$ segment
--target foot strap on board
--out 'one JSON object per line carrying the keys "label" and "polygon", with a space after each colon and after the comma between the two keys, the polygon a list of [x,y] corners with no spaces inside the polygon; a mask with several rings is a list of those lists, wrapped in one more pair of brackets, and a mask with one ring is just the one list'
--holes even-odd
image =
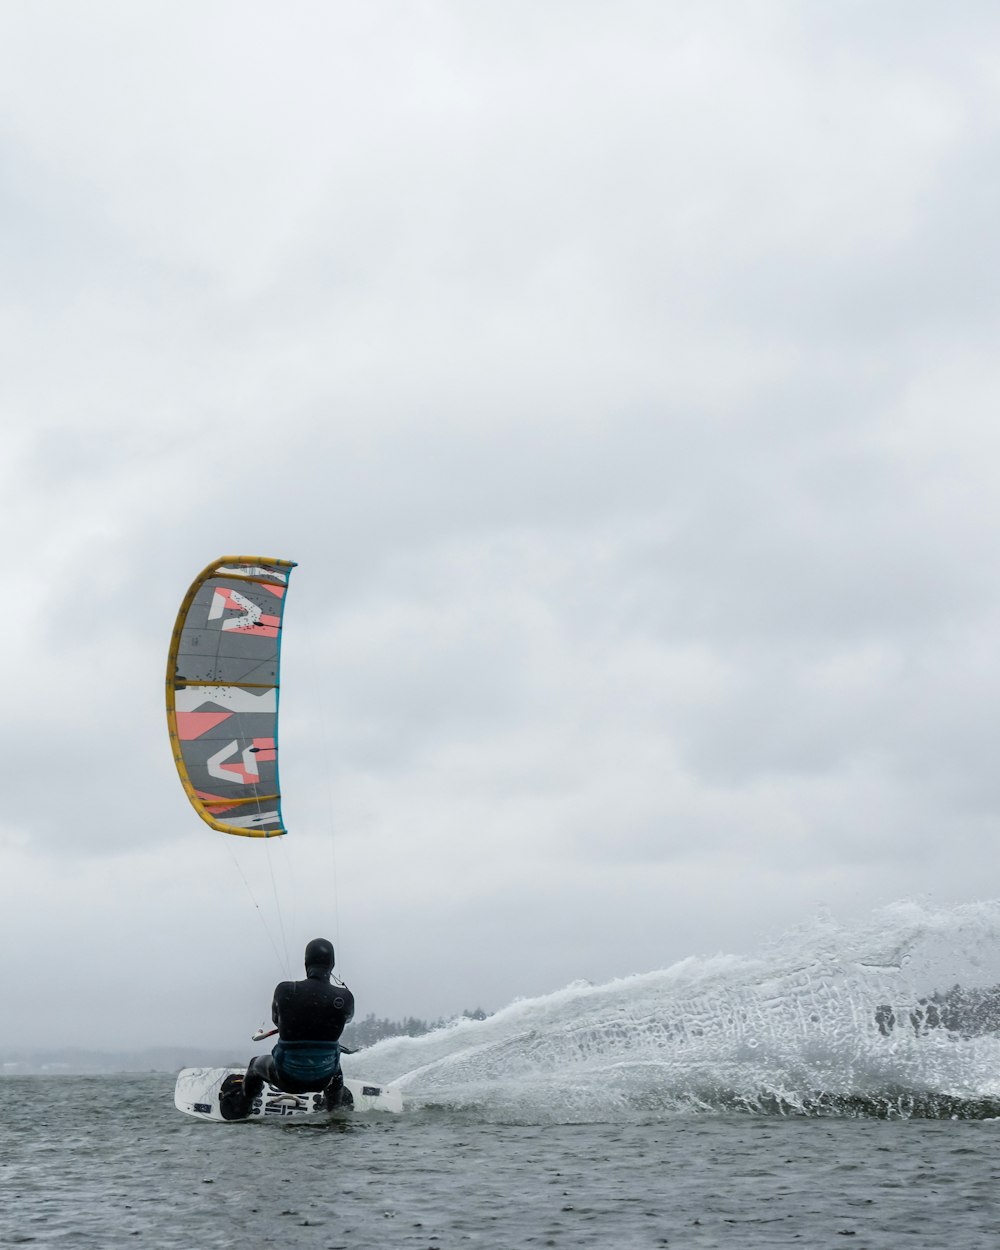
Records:
{"label": "foot strap on board", "polygon": [[248,1117],[252,1108],[252,1102],[245,1092],[244,1087],[244,1076],[237,1074],[231,1074],[224,1079],[220,1088],[219,1101],[220,1114],[226,1121],[244,1119]]}

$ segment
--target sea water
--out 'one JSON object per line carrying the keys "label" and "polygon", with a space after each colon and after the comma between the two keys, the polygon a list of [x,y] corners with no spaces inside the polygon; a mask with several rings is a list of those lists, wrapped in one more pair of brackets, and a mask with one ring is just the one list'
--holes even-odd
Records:
{"label": "sea water", "polygon": [[982,1248],[1000,1239],[1000,1124],[963,1120],[815,1118],[726,1113],[690,1113],[567,1123],[487,1118],[473,1111],[437,1111],[428,1106],[400,1116],[332,1123],[323,1129],[262,1124],[220,1125],[184,1118],[173,1109],[171,1075],[136,1078],[11,1077],[0,1080],[0,1244],[11,1246],[224,1248],[229,1247],[439,1247],[741,1247],[808,1246]]}
{"label": "sea water", "polygon": [[354,1074],[401,1084],[408,1107],[402,1116],[356,1116],[313,1127],[261,1123],[211,1124],[184,1117],[172,1107],[173,1074],[120,1077],[6,1077],[0,1080],[0,1245],[216,1247],[247,1246],[339,1247],[726,1246],[985,1247],[1000,1240],[1000,1033],[981,1012],[969,1027],[946,1029],[926,1009],[934,994],[959,986],[987,993],[999,982],[1000,904],[948,911],[898,907],[851,931],[823,921],[754,957],[698,960],[602,986],[575,985],[542,999],[520,1001],[484,1021],[464,1021],[419,1039],[390,1039],[347,1061]]}

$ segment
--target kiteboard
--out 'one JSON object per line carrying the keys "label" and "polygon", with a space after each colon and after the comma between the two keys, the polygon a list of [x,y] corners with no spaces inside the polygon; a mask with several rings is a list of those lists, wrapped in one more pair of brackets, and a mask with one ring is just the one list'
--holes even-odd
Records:
{"label": "kiteboard", "polygon": [[[398,1088],[345,1077],[344,1088],[351,1093],[353,1104],[327,1111],[321,1091],[291,1095],[266,1084],[260,1097],[255,1100],[247,1120],[264,1120],[282,1123],[318,1123],[346,1113],[379,1111],[399,1114],[403,1109],[402,1095]],[[178,1110],[199,1119],[222,1122],[247,1122],[225,1120],[220,1110],[220,1091],[227,1076],[244,1076],[246,1068],[188,1068],[181,1071],[176,1080],[174,1102]]]}

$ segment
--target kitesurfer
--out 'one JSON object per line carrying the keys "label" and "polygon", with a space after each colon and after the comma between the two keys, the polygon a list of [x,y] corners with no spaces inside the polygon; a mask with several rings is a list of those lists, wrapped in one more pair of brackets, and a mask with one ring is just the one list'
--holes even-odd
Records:
{"label": "kitesurfer", "polygon": [[250,1061],[245,1078],[228,1077],[220,1096],[220,1108],[225,1119],[240,1119],[249,1115],[254,1100],[260,1093],[265,1082],[287,1093],[296,1094],[322,1090],[327,1109],[350,1104],[352,1095],[344,1087],[341,1069],[339,1037],[354,1014],[354,998],[350,990],[333,973],[335,959],[333,945],[325,939],[319,937],[309,942],[305,950],[305,980],[280,982],[274,990],[271,1021],[277,1026],[279,1040],[269,1055],[257,1055]]}

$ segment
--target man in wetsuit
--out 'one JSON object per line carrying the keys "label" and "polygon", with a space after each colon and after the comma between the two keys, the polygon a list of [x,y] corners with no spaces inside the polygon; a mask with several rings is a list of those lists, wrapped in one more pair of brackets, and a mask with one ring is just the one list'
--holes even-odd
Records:
{"label": "man in wetsuit", "polygon": [[245,1078],[226,1078],[220,1098],[220,1108],[225,1119],[246,1118],[266,1082],[288,1093],[296,1094],[323,1090],[327,1109],[351,1103],[350,1092],[344,1090],[340,1061],[339,1039],[345,1026],[354,1015],[354,999],[350,990],[333,974],[334,948],[328,940],[320,938],[309,942],[305,951],[305,980],[281,982],[274,990],[271,1021],[277,1026],[279,1040],[269,1055],[258,1055],[250,1061]]}

